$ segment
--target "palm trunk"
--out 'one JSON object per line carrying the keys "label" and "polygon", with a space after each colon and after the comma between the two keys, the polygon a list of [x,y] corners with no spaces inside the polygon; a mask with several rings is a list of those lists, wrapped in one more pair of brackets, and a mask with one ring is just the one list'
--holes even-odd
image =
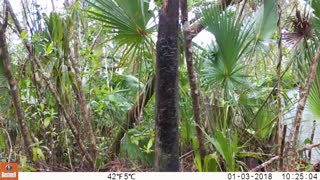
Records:
{"label": "palm trunk", "polygon": [[179,37],[179,0],[164,0],[162,7],[159,12],[158,38],[156,48],[157,55],[156,56],[156,124],[155,122],[156,133],[155,150],[156,158],[155,171],[179,171],[179,143],[178,100],[178,79]]}
{"label": "palm trunk", "polygon": [[196,132],[200,154],[201,160],[203,164],[204,157],[206,153],[204,143],[204,139],[202,134],[201,125],[202,125],[200,111],[200,92],[197,86],[197,79],[196,74],[194,70],[193,61],[192,40],[192,35],[190,30],[190,26],[188,18],[188,7],[187,0],[181,0],[181,7],[180,5],[181,11],[181,21],[183,29],[184,37],[184,48],[187,67],[189,81],[191,93],[193,109],[194,119],[196,126]]}
{"label": "palm trunk", "polygon": [[24,143],[25,151],[27,154],[28,159],[32,160],[33,154],[31,144],[32,146],[32,139],[31,141],[30,131],[27,125],[26,121],[24,117],[24,112],[21,103],[19,91],[19,87],[13,74],[10,62],[10,58],[7,45],[6,38],[5,34],[8,21],[8,9],[6,9],[6,16],[4,24],[0,23],[0,48],[1,58],[6,76],[10,87],[10,89],[12,96],[13,103],[15,107],[21,131]]}

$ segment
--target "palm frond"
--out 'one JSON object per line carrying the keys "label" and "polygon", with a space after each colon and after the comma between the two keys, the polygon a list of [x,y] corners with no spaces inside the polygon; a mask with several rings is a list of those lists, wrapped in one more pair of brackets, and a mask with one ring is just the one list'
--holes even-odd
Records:
{"label": "palm frond", "polygon": [[310,91],[310,93],[308,99],[308,104],[307,104],[311,112],[318,117],[320,117],[320,66],[318,66],[316,79],[315,80]]}
{"label": "palm frond", "polygon": [[319,19],[320,17],[320,1],[316,0],[312,0],[311,5],[311,6],[314,10],[315,17],[316,15]]}
{"label": "palm frond", "polygon": [[136,54],[138,52],[137,49],[149,48],[151,43],[153,43],[151,36],[155,30],[154,26],[150,26],[149,23],[153,16],[152,12],[148,11],[149,2],[142,0],[129,0],[131,1],[123,0],[86,0],[92,6],[87,10],[89,17],[98,21],[103,22],[106,27],[111,29],[113,34],[116,35],[112,39],[116,41],[119,47],[125,46],[128,53]]}
{"label": "palm frond", "polygon": [[215,7],[211,7],[204,10],[203,14],[204,18],[204,24],[207,28],[208,31],[212,33],[215,37],[216,42],[217,43],[213,44],[215,53],[215,59],[207,61],[205,66],[203,70],[203,78],[204,84],[210,85],[214,84],[221,87],[225,89],[225,93],[227,94],[235,88],[240,86],[245,85],[245,76],[242,72],[244,66],[241,64],[240,60],[244,53],[248,48],[249,44],[253,41],[249,38],[249,34],[251,29],[251,24],[242,25],[242,21],[238,21],[235,15],[227,12],[223,12],[219,9]]}
{"label": "palm frond", "polygon": [[[220,8],[214,7],[210,7],[212,8],[205,9],[203,13],[204,21],[204,25],[207,26],[207,30],[212,33],[215,37],[219,50],[220,56],[221,54],[223,64],[227,67],[226,71],[233,69],[245,49],[245,48],[250,41],[248,43],[248,36],[250,32],[249,24],[242,26],[242,22],[237,20],[236,16],[225,11],[221,12]],[[230,71],[226,73],[232,73]]]}
{"label": "palm frond", "polygon": [[253,19],[254,26],[253,31],[254,31],[256,44],[258,44],[271,38],[272,33],[276,30],[277,26],[278,16],[277,5],[277,1],[275,0],[267,0],[269,1],[264,1],[264,4],[260,8],[255,15]]}

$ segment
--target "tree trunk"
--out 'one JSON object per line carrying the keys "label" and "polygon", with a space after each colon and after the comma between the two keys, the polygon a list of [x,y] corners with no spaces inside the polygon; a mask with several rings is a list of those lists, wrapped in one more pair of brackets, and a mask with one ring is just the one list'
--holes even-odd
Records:
{"label": "tree trunk", "polygon": [[30,131],[27,125],[26,121],[24,117],[24,112],[21,103],[19,91],[19,87],[14,77],[11,66],[10,62],[10,58],[7,45],[5,33],[8,22],[8,11],[6,8],[6,17],[3,24],[1,22],[0,25],[0,53],[3,65],[5,75],[6,75],[10,88],[10,89],[12,96],[13,103],[15,107],[21,131],[24,143],[25,151],[27,154],[28,159],[32,160],[33,155],[32,146],[31,148],[32,142],[30,134]]}
{"label": "tree trunk", "polygon": [[[293,126],[289,136],[289,142],[292,142],[292,148],[295,149],[297,145],[299,134],[302,116],[302,114],[304,110],[306,104],[307,98],[310,92],[310,90],[316,75],[316,72],[320,57],[320,48],[318,48],[316,52],[315,56],[312,62],[311,63],[310,68],[308,74],[308,76],[306,80],[305,87],[302,89],[300,98],[298,102],[296,114]],[[287,148],[286,152],[287,150],[288,152],[289,145],[288,143]]]}
{"label": "tree trunk", "polygon": [[155,171],[179,171],[179,145],[178,98],[179,93],[178,86],[178,78],[179,38],[179,0],[164,0],[162,7],[159,12],[159,17],[158,38],[156,48],[157,53],[156,58],[156,121],[155,125],[156,131],[155,151],[156,157]]}
{"label": "tree trunk", "polygon": [[[278,43],[278,63],[276,69],[278,79],[277,86],[277,117],[278,115],[276,130],[276,144],[280,145],[283,137],[282,136],[282,104],[281,88],[282,80],[281,75],[282,55],[282,39],[281,32],[282,28],[281,27],[281,17],[282,13],[281,8],[281,4],[279,0],[278,0],[277,4],[278,10],[278,22],[277,22],[279,38]],[[281,150],[280,146],[279,147],[276,154],[282,159],[282,156],[280,156]],[[280,170],[282,165],[281,164],[279,160],[278,166],[278,170]]]}
{"label": "tree trunk", "polygon": [[188,7],[187,0],[181,0],[181,21],[183,29],[184,39],[184,48],[187,67],[189,81],[191,93],[193,109],[194,119],[196,126],[196,132],[201,160],[203,164],[204,157],[206,153],[204,143],[204,139],[202,133],[201,127],[202,123],[201,121],[200,106],[200,92],[197,86],[197,79],[196,74],[194,70],[193,61],[192,40],[192,34],[191,36],[190,26],[188,18]]}

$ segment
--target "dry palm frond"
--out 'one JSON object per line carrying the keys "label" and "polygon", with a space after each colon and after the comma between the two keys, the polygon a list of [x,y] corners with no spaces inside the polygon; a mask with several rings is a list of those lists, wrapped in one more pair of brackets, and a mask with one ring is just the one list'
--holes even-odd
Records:
{"label": "dry palm frond", "polygon": [[298,9],[294,18],[290,19],[293,28],[293,32],[290,32],[282,33],[282,38],[286,44],[290,46],[297,47],[298,44],[300,44],[301,40],[306,39],[308,39],[312,37],[312,26],[307,16],[302,17],[300,12]]}

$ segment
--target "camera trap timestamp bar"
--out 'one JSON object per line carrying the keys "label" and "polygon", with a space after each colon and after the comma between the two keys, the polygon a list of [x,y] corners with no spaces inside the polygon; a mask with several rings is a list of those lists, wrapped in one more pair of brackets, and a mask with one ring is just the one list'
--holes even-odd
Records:
{"label": "camera trap timestamp bar", "polygon": [[[214,179],[221,180],[316,180],[320,179],[320,173],[312,172],[247,172],[219,172],[215,173],[211,172],[206,173],[194,172],[180,172],[178,173],[164,172],[103,172],[19,172],[19,179],[22,180],[60,180],[64,179],[69,180],[151,180],[168,180],[172,179],[195,180],[210,180]],[[10,180],[9,178],[4,180]],[[1,176],[0,180],[2,180]]]}

